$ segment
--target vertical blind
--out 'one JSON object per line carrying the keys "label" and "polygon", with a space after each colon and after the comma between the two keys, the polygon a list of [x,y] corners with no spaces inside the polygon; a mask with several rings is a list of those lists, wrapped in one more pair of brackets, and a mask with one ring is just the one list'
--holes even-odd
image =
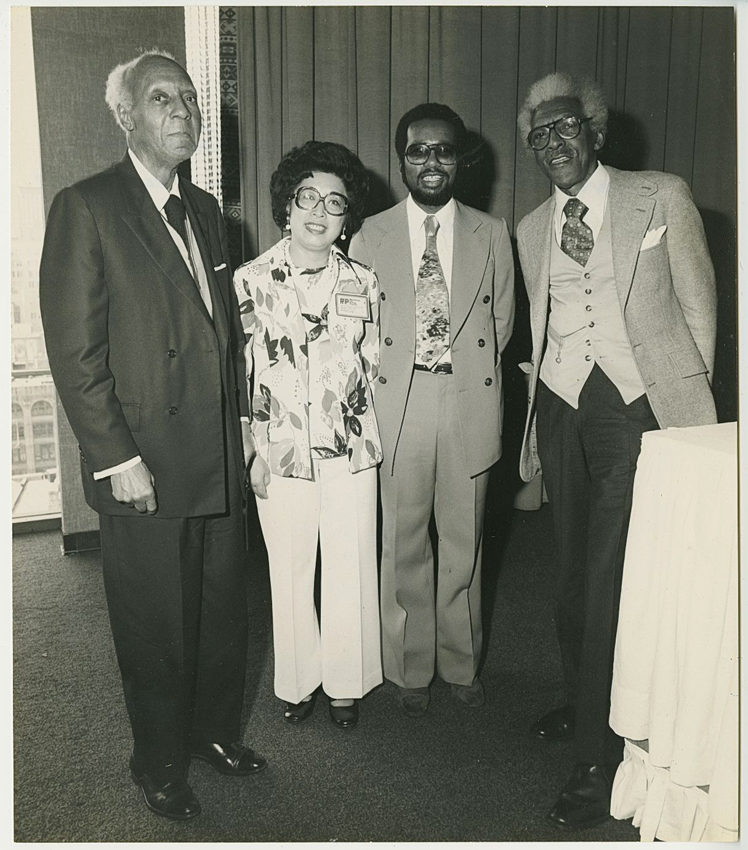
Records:
{"label": "vertical blind", "polygon": [[373,177],[371,212],[385,208],[405,196],[392,141],[399,117],[410,107],[428,100],[446,103],[458,112],[481,145],[481,158],[469,171],[461,191],[463,200],[506,219],[513,234],[520,219],[546,198],[551,188],[517,136],[516,113],[531,82],[554,70],[583,73],[600,81],[611,108],[609,136],[600,160],[622,168],[663,170],[679,174],[689,183],[703,217],[720,285],[719,346],[715,388],[724,418],[735,418],[736,308],[735,290],[736,160],[735,13],[731,7],[600,7],[396,6],[326,7],[239,7],[237,13],[239,125],[244,259],[252,259],[280,236],[272,220],[268,190],[270,177],[285,150],[312,138],[340,142],[357,152]]}

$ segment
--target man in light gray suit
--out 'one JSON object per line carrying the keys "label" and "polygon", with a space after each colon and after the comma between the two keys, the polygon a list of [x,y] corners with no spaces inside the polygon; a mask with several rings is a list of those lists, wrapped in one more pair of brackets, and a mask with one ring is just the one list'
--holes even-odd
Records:
{"label": "man in light gray suit", "polygon": [[529,481],[542,467],[553,515],[558,561],[556,620],[568,703],[543,716],[531,729],[535,736],[549,741],[575,738],[576,766],[549,816],[556,825],[571,829],[589,827],[608,818],[612,777],[622,756],[622,742],[608,726],[613,656],[625,543],[631,506],[633,480],[643,432],[651,429],[709,424],[716,421],[711,385],[715,343],[716,309],[715,279],[701,220],[684,180],[662,172],[624,172],[598,163],[597,154],[605,142],[607,111],[602,92],[594,82],[557,73],[539,80],[529,90],[517,123],[541,170],[555,184],[552,196],[521,221],[518,230],[519,254],[530,303],[533,355],[528,413],[520,464],[522,478]]}
{"label": "man in light gray suit", "polygon": [[[380,476],[383,519],[382,533],[381,602],[384,675],[396,685],[399,705],[408,716],[422,716],[427,709],[435,670],[459,701],[474,708],[484,703],[484,689],[477,675],[482,639],[480,579],[484,509],[488,471],[501,455],[502,392],[501,355],[511,333],[514,318],[513,259],[506,223],[455,201],[452,196],[466,133],[462,120],[447,106],[432,103],[419,105],[404,115],[395,133],[395,147],[410,195],[395,207],[369,219],[352,241],[350,255],[374,267],[380,281],[381,363],[374,401],[384,454]],[[438,533],[438,584],[434,587],[434,559],[428,530],[433,511]]]}

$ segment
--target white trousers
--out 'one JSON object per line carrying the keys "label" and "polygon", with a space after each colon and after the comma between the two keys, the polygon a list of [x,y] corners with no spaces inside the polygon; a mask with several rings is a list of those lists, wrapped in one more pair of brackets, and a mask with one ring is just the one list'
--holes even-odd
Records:
{"label": "white trousers", "polygon": [[[298,703],[321,685],[332,699],[359,698],[382,682],[376,551],[377,481],[376,467],[351,474],[346,457],[314,461],[314,481],[271,475],[267,500],[257,499],[259,517],[269,557],[272,600],[276,695],[287,702]],[[318,544],[321,550],[321,616],[319,622],[314,602],[314,583]]]}

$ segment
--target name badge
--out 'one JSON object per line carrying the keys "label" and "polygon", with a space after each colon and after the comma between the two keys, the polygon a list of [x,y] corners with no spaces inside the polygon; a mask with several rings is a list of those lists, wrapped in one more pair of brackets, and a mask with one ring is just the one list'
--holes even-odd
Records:
{"label": "name badge", "polygon": [[368,295],[364,295],[340,292],[336,294],[336,311],[338,316],[357,319],[361,319],[365,321],[370,320],[370,307]]}

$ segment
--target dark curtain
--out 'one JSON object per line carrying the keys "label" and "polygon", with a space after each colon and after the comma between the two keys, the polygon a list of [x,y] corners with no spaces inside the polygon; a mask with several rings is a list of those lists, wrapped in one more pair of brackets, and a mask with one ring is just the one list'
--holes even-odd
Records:
{"label": "dark curtain", "polygon": [[[623,168],[666,170],[687,179],[703,217],[718,278],[720,305],[715,391],[722,420],[736,418],[736,143],[735,24],[733,8],[659,7],[576,7],[363,6],[359,7],[237,7],[238,142],[240,148],[242,237],[241,258],[252,259],[280,236],[272,220],[268,194],[269,179],[284,151],[311,138],[337,141],[355,150],[372,174],[371,213],[385,208],[405,197],[392,142],[397,121],[408,108],[427,100],[447,103],[462,116],[475,141],[475,160],[464,170],[459,195],[466,202],[506,219],[513,233],[519,220],[547,197],[551,189],[518,139],[515,116],[530,83],[555,69],[583,73],[598,79],[607,94],[611,112],[608,140],[601,161]],[[514,347],[525,355],[528,342],[520,311]]]}

